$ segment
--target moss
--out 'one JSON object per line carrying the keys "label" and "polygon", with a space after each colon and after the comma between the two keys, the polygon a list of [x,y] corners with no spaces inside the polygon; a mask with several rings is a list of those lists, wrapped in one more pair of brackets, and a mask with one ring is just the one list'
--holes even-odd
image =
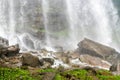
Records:
{"label": "moss", "polygon": [[53,80],[66,80],[64,77],[59,74],[56,74]]}
{"label": "moss", "polygon": [[114,75],[110,74],[112,73],[106,70],[98,70],[97,69],[96,74],[92,71],[81,69],[73,69],[75,70],[70,70],[62,72],[61,73],[56,75],[55,80],[120,80],[120,76],[112,76]]}
{"label": "moss", "polygon": [[0,68],[0,80],[44,80],[41,78],[44,78],[42,77],[46,75],[44,73],[48,72],[52,72],[56,74],[53,80],[120,80],[120,76],[115,76],[111,74],[111,72],[104,70],[96,70],[96,74],[94,74],[94,72],[89,70],[81,69],[65,70],[61,72],[61,70],[57,69],[59,70],[50,68],[44,69],[35,69],[35,71],[32,71],[35,73],[30,73],[28,69],[24,70],[23,69],[25,68],[21,69],[17,69],[19,68],[14,69],[10,68]]}
{"label": "moss", "polygon": [[120,80],[120,76],[114,76],[110,71],[104,70],[98,70],[97,72],[97,76],[99,79],[100,80]]}
{"label": "moss", "polygon": [[69,79],[74,78],[74,79],[87,80],[92,80],[92,77],[91,76],[87,76],[87,72],[88,71],[79,69],[76,69],[72,70],[64,72],[64,76],[68,78]]}
{"label": "moss", "polygon": [[97,75],[101,75],[108,76],[112,76],[112,73],[110,71],[104,70],[98,70],[97,73]]}
{"label": "moss", "polygon": [[15,69],[5,68],[0,68],[0,80],[9,80],[7,79],[12,80],[17,80],[15,79],[20,80],[34,80],[30,75],[28,71],[23,70],[19,69]]}

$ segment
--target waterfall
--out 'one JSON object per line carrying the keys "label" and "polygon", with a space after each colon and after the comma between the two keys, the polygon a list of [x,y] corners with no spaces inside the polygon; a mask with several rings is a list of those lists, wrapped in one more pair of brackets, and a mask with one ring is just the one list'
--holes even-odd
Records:
{"label": "waterfall", "polygon": [[44,25],[46,33],[45,35],[46,39],[45,40],[46,44],[46,48],[50,50],[52,50],[52,44],[51,43],[49,34],[50,34],[49,30],[48,26],[49,28],[49,19],[48,19],[49,5],[48,0],[42,0],[42,5],[43,13],[44,21]]}
{"label": "waterfall", "polygon": [[1,0],[0,3],[0,36],[9,40],[10,44],[11,45],[15,44],[19,44],[22,50],[38,50],[42,48],[46,48],[52,50],[56,48],[62,48],[65,50],[69,50],[76,49],[77,47],[77,43],[84,39],[85,37],[109,46],[111,46],[119,50],[120,45],[119,47],[118,43],[120,42],[119,35],[118,26],[119,28],[119,17],[117,9],[114,5],[113,1],[111,0],[16,0]]}
{"label": "waterfall", "polygon": [[[115,9],[111,0],[105,0],[107,1],[101,0],[74,0],[74,2],[71,0],[66,0],[67,9],[69,18],[68,18],[70,26],[69,28],[70,34],[71,42],[74,42],[70,44],[73,46],[77,46],[74,44],[76,44],[85,37],[89,38],[102,43],[103,44],[110,46],[111,45],[112,47],[114,43],[112,39],[112,30],[116,23],[114,20],[118,20],[118,17],[116,9]],[[112,21],[111,18],[112,18],[115,17]],[[116,13],[116,15],[112,14],[115,13]]]}
{"label": "waterfall", "polygon": [[6,38],[7,38],[7,34],[6,36],[7,32],[7,22],[6,18],[7,16],[5,15],[8,15],[4,12],[6,12],[6,8],[7,2],[6,0],[1,0],[0,3],[0,36]]}
{"label": "waterfall", "polygon": [[[111,0],[108,0],[104,1],[100,0],[96,1],[97,0],[93,0],[91,1],[90,2],[90,6],[92,7],[92,11],[91,9],[93,15],[94,15],[95,20],[97,25],[96,26],[96,34],[100,36],[99,37],[97,36],[96,36],[100,42],[102,42],[108,44],[112,41],[111,30],[109,29],[111,29],[109,16],[108,12],[109,8],[107,5],[107,4],[111,4]],[[108,7],[108,11],[107,9]]]}
{"label": "waterfall", "polygon": [[8,33],[9,37],[10,38],[8,38],[10,42],[8,43],[11,45],[17,44],[16,36],[17,37],[15,34],[16,34],[16,31],[15,31],[17,27],[16,26],[16,25],[15,16],[16,18],[15,13],[15,1],[14,0],[10,0],[8,1],[9,5],[9,35]]}

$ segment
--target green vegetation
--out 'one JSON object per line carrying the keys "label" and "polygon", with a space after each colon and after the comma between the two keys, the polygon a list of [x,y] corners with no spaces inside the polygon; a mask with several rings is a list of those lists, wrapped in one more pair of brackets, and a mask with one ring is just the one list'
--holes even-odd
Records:
{"label": "green vegetation", "polygon": [[69,79],[74,78],[74,79],[85,80],[92,80],[92,77],[91,77],[87,75],[87,71],[86,70],[74,69],[76,70],[72,70],[64,72],[63,76],[65,76]]}
{"label": "green vegetation", "polygon": [[111,73],[111,72],[104,70],[94,70],[90,69],[92,70],[81,69],[65,70],[59,71],[59,69],[50,69],[52,68],[44,69],[34,69],[30,71],[31,70],[27,69],[26,70],[15,68],[17,69],[7,68],[0,68],[0,80],[43,80],[43,77],[47,75],[44,74],[48,73],[52,74],[55,73],[55,76],[53,80],[120,80],[120,76],[113,76]]}
{"label": "green vegetation", "polygon": [[96,71],[92,70],[78,69],[73,69],[75,70],[70,70],[62,72],[58,74],[57,73],[54,79],[55,80],[120,80],[120,76],[114,76],[111,72],[104,70],[98,70]]}
{"label": "green vegetation", "polygon": [[59,74],[56,74],[54,78],[54,80],[66,80],[64,77]]}
{"label": "green vegetation", "polygon": [[97,77],[101,80],[120,80],[120,76],[113,76],[109,71],[103,70],[98,70],[97,73]]}
{"label": "green vegetation", "polygon": [[34,80],[30,75],[28,71],[23,70],[19,69],[15,69],[5,68],[0,68],[0,80]]}

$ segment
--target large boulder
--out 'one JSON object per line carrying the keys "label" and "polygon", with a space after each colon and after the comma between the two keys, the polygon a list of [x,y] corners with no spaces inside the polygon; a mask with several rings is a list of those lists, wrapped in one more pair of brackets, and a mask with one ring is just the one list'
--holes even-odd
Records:
{"label": "large boulder", "polygon": [[93,41],[89,39],[86,39],[86,38],[78,44],[78,50],[77,48],[78,53],[83,54],[87,54],[93,56],[98,57],[102,59],[106,60],[112,63],[113,63],[119,59],[118,56],[120,56],[118,53],[117,51],[116,53],[116,50],[112,48],[101,44],[97,42]]}
{"label": "large boulder", "polygon": [[111,65],[110,63],[101,59],[101,58],[88,55],[81,55],[79,59],[80,61],[88,64],[95,67],[100,67],[104,68],[109,69]]}
{"label": "large boulder", "polygon": [[40,62],[38,57],[33,55],[29,53],[23,53],[21,60],[22,60],[22,65],[25,66],[23,65],[27,66],[36,67],[40,65]]}

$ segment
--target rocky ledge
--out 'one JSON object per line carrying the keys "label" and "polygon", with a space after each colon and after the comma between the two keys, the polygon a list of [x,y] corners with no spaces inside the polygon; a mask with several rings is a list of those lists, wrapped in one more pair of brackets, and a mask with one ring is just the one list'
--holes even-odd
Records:
{"label": "rocky ledge", "polygon": [[109,47],[86,38],[79,43],[78,44],[78,48],[74,51],[60,52],[62,51],[58,52],[47,51],[46,49],[42,49],[39,51],[28,51],[20,53],[20,49],[18,43],[17,45],[9,46],[3,46],[3,44],[1,45],[0,52],[0,67],[16,68],[31,67],[36,69],[40,68],[39,69],[51,68],[58,69],[61,67],[64,67],[64,69],[77,69],[75,68],[83,69],[87,67],[99,69],[106,69],[111,71],[115,73],[115,74],[119,74],[120,72],[120,67],[119,63],[120,59],[119,58],[120,54],[113,48]]}

